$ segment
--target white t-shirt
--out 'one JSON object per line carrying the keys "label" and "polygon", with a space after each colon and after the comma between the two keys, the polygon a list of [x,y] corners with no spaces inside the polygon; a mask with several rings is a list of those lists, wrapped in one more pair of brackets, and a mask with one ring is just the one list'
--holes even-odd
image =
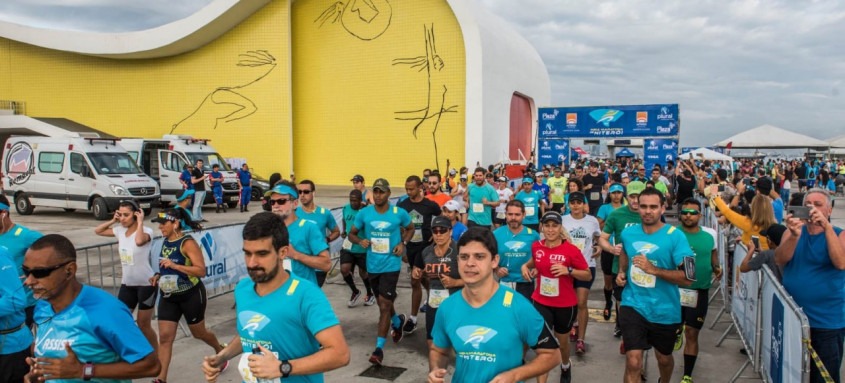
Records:
{"label": "white t-shirt", "polygon": [[[140,247],[136,246],[135,237],[138,233],[137,229],[130,237],[126,236],[127,228],[119,225],[112,229],[113,233],[118,240],[118,251],[123,273],[121,283],[128,286],[150,286],[149,279],[154,275],[154,271],[151,265],[151,241]],[[147,234],[152,238],[153,230],[148,227],[142,226],[143,232]]]}
{"label": "white t-shirt", "polygon": [[601,229],[597,220],[594,216],[586,215],[582,219],[578,220],[569,215],[562,216],[562,224],[566,229],[570,236],[572,244],[581,249],[584,258],[590,267],[596,267],[596,262],[593,256],[593,248],[595,239],[601,234]]}
{"label": "white t-shirt", "polygon": [[789,191],[790,191],[791,187],[791,182],[788,180],[784,180],[784,182],[782,188],[783,189]]}
{"label": "white t-shirt", "polygon": [[497,206],[496,206],[495,210],[497,214],[506,212],[506,206],[511,197],[514,193],[511,189],[507,187],[503,189],[496,189],[500,203],[503,201],[505,202]]}
{"label": "white t-shirt", "polygon": [[713,229],[709,227],[704,226],[700,226],[701,230],[702,230],[706,232],[712,236],[714,241],[714,246],[712,250],[717,250],[718,248],[718,237],[717,232]]}

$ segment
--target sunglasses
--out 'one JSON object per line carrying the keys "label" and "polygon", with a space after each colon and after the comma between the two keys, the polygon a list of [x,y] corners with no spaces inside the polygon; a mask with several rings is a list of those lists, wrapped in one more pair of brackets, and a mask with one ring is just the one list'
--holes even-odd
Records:
{"label": "sunglasses", "polygon": [[74,261],[67,261],[60,264],[54,266],[42,268],[37,268],[31,269],[25,266],[22,266],[22,270],[25,278],[31,275],[37,279],[41,279],[47,277],[57,270]]}
{"label": "sunglasses", "polygon": [[444,234],[448,232],[449,230],[449,229],[442,227],[436,227],[431,229],[433,234]]}
{"label": "sunglasses", "polygon": [[691,209],[684,209],[679,213],[682,215],[698,215],[701,213],[697,210]]}
{"label": "sunglasses", "polygon": [[304,194],[307,195],[311,193],[313,191],[309,190],[298,190],[296,191],[300,194]]}
{"label": "sunglasses", "polygon": [[437,185],[440,183],[438,182],[428,182],[429,185]]}
{"label": "sunglasses", "polygon": [[270,199],[269,201],[269,205],[276,205],[283,206],[287,204],[287,203],[291,201],[291,199],[288,199],[282,198],[280,199]]}

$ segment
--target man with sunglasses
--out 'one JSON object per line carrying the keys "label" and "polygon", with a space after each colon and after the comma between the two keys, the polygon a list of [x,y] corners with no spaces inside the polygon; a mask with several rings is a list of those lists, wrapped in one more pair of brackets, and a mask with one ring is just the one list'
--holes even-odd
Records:
{"label": "man with sunglasses", "polygon": [[26,294],[19,277],[19,268],[14,262],[9,252],[0,246],[0,281],[4,281],[0,285],[0,382],[21,382],[29,370],[25,360],[31,355],[30,349],[33,339],[31,333],[25,324],[26,316],[22,308],[26,307]]}
{"label": "man with sunglasses", "polygon": [[[682,203],[679,215],[681,223],[680,227],[695,254],[696,276],[696,281],[686,288],[680,288],[681,298],[681,312],[684,327],[679,337],[684,336],[686,340],[683,354],[684,362],[684,374],[682,383],[692,383],[692,375],[698,354],[698,341],[699,333],[704,324],[708,308],[709,289],[714,275],[719,278],[722,272],[719,263],[717,251],[716,233],[713,229],[699,225],[701,214],[701,206],[699,201],[693,198],[689,198]],[[680,345],[676,340],[676,350]]]}
{"label": "man with sunglasses", "polygon": [[[340,231],[336,221],[330,210],[315,204],[314,199],[316,192],[315,184],[310,180],[305,179],[299,182],[297,189],[299,196],[299,205],[296,209],[296,216],[314,223],[324,235],[327,245],[340,236]],[[317,270],[316,275],[318,287],[322,287],[326,278],[326,271]]]}
{"label": "man with sunglasses", "polygon": [[299,195],[294,184],[286,180],[279,181],[268,193],[268,202],[273,213],[283,218],[288,230],[290,241],[290,248],[283,264],[284,268],[299,277],[316,284],[318,283],[316,274],[317,270],[327,271],[332,267],[325,235],[315,223],[298,217],[296,212]]}
{"label": "man with sunglasses", "polygon": [[433,173],[427,178],[428,184],[428,190],[429,192],[426,196],[426,198],[436,203],[441,209],[446,202],[451,200],[451,195],[444,193],[441,189],[441,183],[442,179],[440,173]]}
{"label": "man with sunglasses", "polygon": [[34,357],[26,359],[31,371],[25,377],[24,382],[34,382],[45,379],[125,381],[147,377],[155,377],[160,371],[160,363],[153,348],[136,325],[127,307],[110,294],[100,289],[82,284],[77,279],[76,249],[67,238],[56,234],[49,234],[34,242],[26,253],[23,270],[26,277],[24,284],[32,290],[37,300],[35,315],[36,328],[33,349]]}
{"label": "man with sunglasses", "polygon": [[[5,195],[0,194],[0,248],[5,248],[9,253],[16,266],[15,269],[23,280],[23,275],[21,272],[21,267],[24,261],[25,254],[30,245],[43,236],[43,234],[13,222],[10,213],[10,203]],[[27,327],[32,327],[33,321],[33,314],[35,302],[32,293],[29,289],[25,289],[26,299],[25,311]]]}
{"label": "man with sunglasses", "polygon": [[361,209],[357,215],[353,226],[348,236],[350,241],[367,249],[367,265],[368,274],[374,293],[378,294],[379,317],[376,347],[369,360],[373,365],[381,365],[384,357],[383,349],[385,344],[388,329],[392,328],[393,342],[398,343],[403,337],[403,329],[407,320],[405,314],[397,314],[394,307],[396,296],[396,288],[402,264],[402,255],[405,251],[405,244],[414,234],[415,226],[407,212],[397,206],[391,206],[389,202],[391,191],[387,180],[380,178],[373,183],[373,192],[374,204]]}

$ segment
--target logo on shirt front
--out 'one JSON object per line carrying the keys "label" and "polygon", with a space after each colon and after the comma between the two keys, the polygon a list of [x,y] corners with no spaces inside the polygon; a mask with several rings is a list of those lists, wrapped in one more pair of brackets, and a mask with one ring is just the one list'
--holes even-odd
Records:
{"label": "logo on shirt front", "polygon": [[497,331],[487,327],[471,325],[461,327],[456,330],[457,335],[463,340],[465,345],[470,344],[475,349],[479,349],[480,345],[489,341],[497,335]]}
{"label": "logo on shirt front", "polygon": [[519,241],[507,241],[509,242],[505,242],[505,247],[506,247],[513,252],[519,252],[526,244],[525,242]]}
{"label": "logo on shirt front", "polygon": [[261,330],[269,324],[270,320],[263,314],[257,312],[251,311],[245,311],[238,314],[238,321],[240,322],[242,331],[246,331],[250,337],[254,337],[256,332]]}
{"label": "logo on shirt front", "polygon": [[369,224],[376,230],[386,230],[391,226],[391,222],[381,221],[373,221]]}
{"label": "logo on shirt front", "polygon": [[63,337],[50,337],[54,332],[55,328],[51,328],[42,336],[36,333],[36,341],[34,347],[36,356],[43,355],[47,352],[52,351],[65,351],[65,342],[72,347],[74,340]]}
{"label": "logo on shirt front", "polygon": [[639,254],[647,255],[656,251],[660,248],[658,247],[660,246],[647,242],[638,241],[633,243],[633,247],[637,252]]}

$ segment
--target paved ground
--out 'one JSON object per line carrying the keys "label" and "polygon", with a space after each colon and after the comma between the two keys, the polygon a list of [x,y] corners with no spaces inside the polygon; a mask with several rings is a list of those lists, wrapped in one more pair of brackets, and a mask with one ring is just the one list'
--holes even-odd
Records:
{"label": "paved ground", "polygon": [[[384,382],[385,380],[359,376],[370,367],[367,360],[374,347],[377,306],[346,308],[350,292],[338,275],[333,275],[323,289],[342,323],[344,334],[351,349],[351,362],[347,367],[326,374],[326,382]],[[621,380],[624,367],[624,357],[618,353],[619,341],[612,336],[613,324],[603,321],[599,310],[604,306],[600,282],[594,284],[590,297],[591,318],[587,334],[588,352],[584,357],[572,357],[574,381],[616,382]],[[721,321],[711,331],[709,327],[722,305],[717,300],[711,305],[706,328],[702,331],[700,353],[694,376],[697,382],[727,382],[747,358],[739,353],[740,341],[728,338],[718,349],[715,344],[729,323]],[[37,208],[32,216],[20,216],[13,212],[13,219],[17,222],[45,233],[61,233],[71,238],[78,247],[107,242],[107,238],[96,237],[92,230],[100,221],[95,221],[89,212],[66,213],[59,209]],[[396,346],[389,342],[386,349],[385,365],[406,369],[393,381],[398,382],[424,382],[427,372],[428,364],[423,317],[419,329]],[[168,382],[202,382],[200,366],[203,357],[212,350],[199,341],[180,333],[175,344],[173,362]],[[235,324],[232,294],[227,294],[209,301],[206,318],[208,327],[223,341],[228,341],[235,333]],[[254,201],[250,213],[239,213],[236,209],[217,215],[209,205],[203,210],[209,226],[247,221],[248,216],[262,210]],[[349,188],[344,187],[319,187],[317,198],[320,205],[332,208],[344,205]],[[409,277],[403,272],[396,306],[399,312],[407,312],[410,305]],[[841,203],[834,210],[834,224],[845,228],[845,204]],[[239,382],[240,378],[234,367],[221,376],[220,382]],[[649,381],[657,382],[656,361],[650,356],[647,371]],[[675,381],[679,381],[683,370],[681,352],[676,352]],[[554,371],[550,381],[556,381],[558,375]],[[721,320],[729,320],[726,314]]]}

